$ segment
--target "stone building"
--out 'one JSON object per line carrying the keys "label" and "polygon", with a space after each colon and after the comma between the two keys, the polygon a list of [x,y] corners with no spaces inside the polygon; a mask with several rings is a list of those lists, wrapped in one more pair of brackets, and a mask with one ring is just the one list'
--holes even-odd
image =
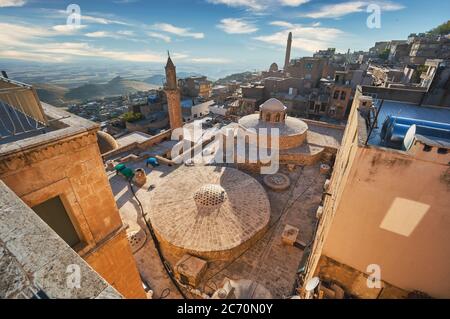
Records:
{"label": "stone building", "polygon": [[210,98],[211,94],[212,86],[212,82],[207,80],[207,76],[193,76],[187,78],[178,80],[178,84],[183,95],[190,97],[200,97],[206,99]]}
{"label": "stone building", "polygon": [[[0,139],[0,179],[10,189],[46,223],[80,256],[99,274],[126,298],[145,298],[145,294],[126,235],[126,226],[122,222],[107,178],[97,142],[97,133],[99,125],[39,101],[33,87],[0,77],[0,104],[2,124]],[[40,241],[39,233],[31,233],[27,241]],[[41,254],[46,254],[44,247]]]}
{"label": "stone building", "polygon": [[[444,108],[431,108],[418,105],[420,100],[413,101],[414,91],[406,93],[401,90],[358,86],[341,147],[337,155],[331,179],[327,187],[323,206],[318,211],[319,224],[306,266],[305,283],[314,276],[319,276],[324,291],[334,284],[341,286],[347,295],[362,298],[402,298],[418,296],[425,294],[437,298],[450,298],[450,251],[447,246],[450,241],[448,212],[450,171],[448,165],[450,158],[450,112]],[[369,276],[381,275],[379,285],[372,287],[367,284]],[[373,114],[380,112],[376,122]],[[399,113],[405,124],[400,124]]]}
{"label": "stone building", "polygon": [[[82,299],[119,299],[123,297],[107,282],[84,260],[28,206],[0,180],[0,219],[1,223],[0,232],[0,299],[21,299],[25,298],[42,299],[71,299],[75,298]],[[79,270],[81,275],[79,285],[73,280],[73,286],[68,286],[68,276]]]}
{"label": "stone building", "polygon": [[[279,151],[279,157],[278,159],[280,164],[312,165],[322,160],[329,161],[338,150],[332,145],[327,143],[313,132],[309,131],[308,124],[304,121],[287,115],[287,107],[277,99],[271,98],[260,106],[259,113],[248,115],[241,118],[238,123],[238,128],[246,137],[248,144],[260,147],[266,141],[269,150],[275,150]],[[251,159],[247,153],[243,154],[236,152],[238,167],[244,169],[252,171],[257,171],[263,166],[267,166],[271,159],[267,158],[263,158],[260,153],[257,159]],[[271,129],[275,128],[279,130],[278,145],[272,142],[272,134]],[[266,133],[260,130],[265,129]]]}
{"label": "stone building", "polygon": [[304,88],[312,88],[317,87],[318,84],[323,75],[323,72],[328,60],[327,59],[307,57],[303,57],[303,58],[292,61],[288,67],[287,72],[291,77],[303,79],[305,81]]}

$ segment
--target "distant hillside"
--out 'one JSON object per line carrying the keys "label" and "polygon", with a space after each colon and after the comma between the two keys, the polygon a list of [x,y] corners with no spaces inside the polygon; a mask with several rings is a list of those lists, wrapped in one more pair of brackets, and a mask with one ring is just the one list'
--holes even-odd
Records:
{"label": "distant hillside", "polygon": [[[165,81],[165,75],[161,74],[157,74],[143,80],[143,82],[154,85],[159,86],[163,86]],[[193,72],[178,72],[177,74],[177,78],[181,79],[186,78],[192,76],[201,76],[201,74]]]}
{"label": "distant hillside", "polygon": [[72,89],[65,94],[65,100],[76,100],[80,101],[96,99],[108,97],[121,95],[125,95],[130,93],[134,93],[138,91],[145,91],[155,89],[157,89],[159,86],[138,81],[125,79],[119,76],[113,79],[105,84],[86,84],[76,88]]}
{"label": "distant hillside", "polygon": [[154,75],[148,78],[143,80],[143,82],[150,84],[159,86],[163,86],[163,85],[165,81],[165,76],[161,74],[156,74],[158,75]]}
{"label": "distant hillside", "polygon": [[69,101],[65,101],[65,95],[69,90],[66,88],[59,86],[49,84],[39,83],[32,84],[36,90],[40,100],[47,103],[51,104],[55,106],[62,106]]}
{"label": "distant hillside", "polygon": [[450,20],[448,20],[448,21],[429,31],[429,33],[437,35],[445,35],[450,34]]}
{"label": "distant hillside", "polygon": [[247,82],[251,81],[253,77],[253,73],[251,72],[244,72],[242,73],[238,73],[227,76],[216,81],[216,84],[225,84],[232,81],[243,82]]}

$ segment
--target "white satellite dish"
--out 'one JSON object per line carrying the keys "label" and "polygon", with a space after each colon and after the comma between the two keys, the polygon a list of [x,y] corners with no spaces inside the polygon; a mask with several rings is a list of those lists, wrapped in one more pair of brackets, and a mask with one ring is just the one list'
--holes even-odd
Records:
{"label": "white satellite dish", "polygon": [[415,137],[416,133],[416,126],[415,124],[411,126],[406,133],[403,142],[403,149],[407,151],[409,150],[414,142]]}
{"label": "white satellite dish", "polygon": [[320,279],[317,277],[313,277],[315,278],[310,279],[307,283],[305,287],[306,291],[311,292],[312,292],[316,289],[320,282]]}

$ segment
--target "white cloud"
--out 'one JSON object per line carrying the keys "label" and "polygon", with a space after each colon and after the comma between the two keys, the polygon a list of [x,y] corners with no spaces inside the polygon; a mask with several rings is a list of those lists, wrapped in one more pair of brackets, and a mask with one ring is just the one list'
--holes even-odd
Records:
{"label": "white cloud", "polygon": [[223,4],[232,7],[245,7],[249,9],[256,10],[262,10],[266,8],[265,1],[257,0],[207,0],[207,2],[214,4]]}
{"label": "white cloud", "polygon": [[112,37],[116,36],[114,34],[104,31],[98,31],[94,32],[86,33],[85,36],[93,38],[99,38]]}
{"label": "white cloud", "polygon": [[117,34],[124,36],[133,36],[135,35],[134,31],[128,30],[121,30],[117,31]]}
{"label": "white cloud", "polygon": [[0,7],[20,7],[26,4],[27,1],[23,0],[0,0]]}
{"label": "white cloud", "polygon": [[121,21],[107,18],[103,17],[94,16],[90,15],[86,15],[82,14],[81,17],[81,21],[84,22],[89,22],[99,24],[109,25],[111,24],[124,25],[129,26],[130,24],[126,22]]}
{"label": "white cloud", "polygon": [[[90,22],[88,23],[107,25],[111,25],[115,24],[116,25],[131,26],[131,24],[127,22],[112,18],[108,16],[100,16],[100,14],[87,14],[83,12],[83,9],[81,12],[81,22],[83,23]],[[67,12],[64,10],[62,10],[42,9],[46,14],[46,15],[50,17],[61,18],[67,18]]]}
{"label": "white cloud", "polygon": [[[46,28],[38,26],[20,24],[0,23],[0,57],[4,58],[20,60],[47,62],[51,63],[56,62],[68,62],[78,58],[99,58],[122,61],[149,63],[165,63],[167,56],[165,52],[155,52],[148,50],[129,51],[108,49],[83,42],[57,42],[52,38],[60,34],[52,28]],[[225,59],[214,57],[203,57],[190,59],[189,55],[182,53],[172,53],[171,56],[181,62],[196,64],[198,63],[213,64],[228,63],[229,61]],[[110,36],[115,37],[119,36],[119,31],[114,33],[105,31],[88,32],[86,36],[93,38],[109,37]],[[122,37],[130,33],[126,32],[120,32]]]}
{"label": "white cloud", "polygon": [[365,12],[369,4],[375,4],[379,5],[382,11],[394,11],[403,9],[405,7],[403,5],[387,1],[349,1],[336,4],[324,5],[319,10],[299,15],[302,17],[315,18],[338,18],[350,14],[358,12]]}
{"label": "white cloud", "polygon": [[221,29],[225,32],[231,34],[244,34],[253,33],[259,30],[258,29],[255,25],[242,19],[234,18],[226,18],[221,20],[217,27]]}
{"label": "white cloud", "polygon": [[287,6],[296,7],[309,2],[311,0],[279,0],[280,4],[284,6]]}
{"label": "white cloud", "polygon": [[169,43],[171,42],[171,38],[168,36],[167,35],[155,32],[148,32],[147,35],[153,38],[159,39],[165,41],[163,42]]}
{"label": "white cloud", "polygon": [[272,21],[271,23],[270,21],[270,25],[283,27],[286,28],[293,28],[294,26],[294,24],[284,21]]}
{"label": "white cloud", "polygon": [[191,37],[196,39],[200,39],[204,38],[204,33],[200,33],[192,32],[191,33],[190,28],[184,28],[175,26],[171,24],[165,23],[157,23],[152,26],[152,28],[161,31],[169,33],[174,34],[181,37]]}
{"label": "white cloud", "polygon": [[52,30],[53,30],[58,33],[63,34],[72,34],[76,33],[80,30],[85,28],[87,26],[83,25],[69,25],[66,24],[62,25],[58,25],[52,26]]}
{"label": "white cloud", "polygon": [[242,7],[247,9],[251,11],[256,11],[258,12],[281,5],[284,6],[297,7],[310,1],[311,0],[205,0],[209,3],[226,5],[230,7]]}
{"label": "white cloud", "polygon": [[289,31],[293,33],[293,40],[292,47],[298,49],[310,52],[312,52],[332,46],[338,43],[346,33],[336,28],[330,28],[300,25],[282,21],[274,21],[270,24],[284,28],[284,30],[271,34],[255,37],[254,39],[270,44],[285,47]]}

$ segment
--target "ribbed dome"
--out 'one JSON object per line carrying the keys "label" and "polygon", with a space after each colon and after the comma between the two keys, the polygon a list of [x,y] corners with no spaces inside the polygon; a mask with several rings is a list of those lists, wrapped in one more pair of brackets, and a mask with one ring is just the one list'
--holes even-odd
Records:
{"label": "ribbed dome", "polygon": [[116,149],[120,147],[119,146],[117,142],[111,135],[107,133],[102,131],[98,131],[97,134],[97,141],[100,151],[101,154],[104,154]]}
{"label": "ribbed dome", "polygon": [[283,112],[287,109],[286,108],[278,99],[272,98],[268,100],[260,106],[261,111],[278,112]]}

